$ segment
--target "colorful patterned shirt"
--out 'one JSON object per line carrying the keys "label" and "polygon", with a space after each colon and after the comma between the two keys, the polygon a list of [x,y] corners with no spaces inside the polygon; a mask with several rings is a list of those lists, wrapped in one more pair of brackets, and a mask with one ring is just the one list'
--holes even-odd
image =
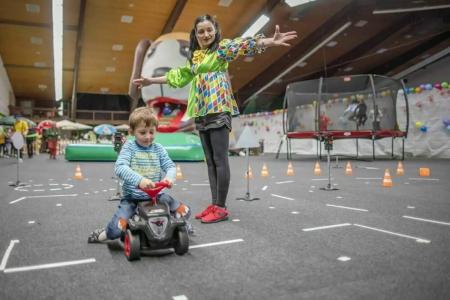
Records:
{"label": "colorful patterned shirt", "polygon": [[187,117],[198,117],[213,113],[228,112],[234,115],[239,114],[238,107],[232,91],[227,72],[228,68],[228,62],[235,60],[240,56],[252,56],[257,53],[261,53],[266,49],[257,47],[257,40],[265,36],[260,34],[252,38],[245,38],[225,39],[220,42],[218,48],[213,51],[207,49],[203,50],[197,50],[193,53],[192,66],[188,60],[185,66],[173,69],[166,73],[167,82],[169,86],[176,88],[182,87],[191,82],[191,86],[188,100]]}
{"label": "colorful patterned shirt", "polygon": [[115,165],[115,173],[123,182],[122,191],[123,189],[123,198],[129,200],[133,199],[138,200],[144,200],[149,199],[149,196],[138,188],[140,182],[144,177],[149,179],[154,182],[158,182],[162,180],[162,173],[165,172],[165,177],[170,178],[174,183],[175,179],[176,171],[175,165],[169,157],[167,152],[160,143],[154,143],[147,147],[142,147],[134,140],[128,140],[123,146]]}

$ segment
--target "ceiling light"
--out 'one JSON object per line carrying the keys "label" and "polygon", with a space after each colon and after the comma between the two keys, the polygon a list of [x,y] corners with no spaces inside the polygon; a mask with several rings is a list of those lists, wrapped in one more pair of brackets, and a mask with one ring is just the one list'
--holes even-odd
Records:
{"label": "ceiling light", "polygon": [[413,37],[411,36],[413,35],[408,34],[404,35],[404,37],[405,39],[409,39]]}
{"label": "ceiling light", "polygon": [[109,88],[107,87],[102,87],[101,89],[100,87],[100,92],[105,93],[109,92]]}
{"label": "ceiling light", "polygon": [[346,76],[342,79],[346,82],[347,82],[351,81],[351,77],[350,76]]}
{"label": "ceiling light", "polygon": [[62,84],[63,55],[63,0],[52,0],[52,8],[53,30],[53,56],[54,64],[53,62],[54,72],[54,80],[55,96],[55,100],[57,101],[61,100],[63,96],[62,91]]}
{"label": "ceiling light", "polygon": [[131,8],[135,7],[134,6],[133,2],[132,4],[131,2],[128,6]]}
{"label": "ceiling light", "polygon": [[304,4],[315,1],[316,0],[285,0],[285,3],[291,7],[293,7]]}
{"label": "ceiling light", "polygon": [[251,37],[255,35],[269,22],[270,18],[266,16],[263,14],[246,30],[242,35],[242,37]]}
{"label": "ceiling light", "polygon": [[360,28],[365,26],[365,25],[369,22],[365,20],[361,20],[357,22],[357,24],[356,22],[354,26],[356,27],[360,27]]}
{"label": "ceiling light", "polygon": [[122,51],[123,49],[123,45],[121,44],[115,44],[112,46],[112,50],[115,51]]}
{"label": "ceiling light", "polygon": [[133,16],[132,16],[125,15],[121,16],[121,22],[123,23],[127,23],[129,24],[133,22]]}
{"label": "ceiling light", "polygon": [[336,41],[331,41],[325,45],[328,47],[333,47],[337,45],[339,43]]}
{"label": "ceiling light", "polygon": [[224,7],[229,7],[231,4],[233,0],[219,0],[218,5]]}
{"label": "ceiling light", "polygon": [[47,66],[48,65],[44,62],[34,62],[33,66],[34,65],[36,67],[42,68]]}
{"label": "ceiling light", "polygon": [[31,4],[27,3],[26,5],[25,3],[26,9],[26,11],[30,13],[40,13],[40,5],[36,4]]}
{"label": "ceiling light", "polygon": [[30,39],[30,41],[32,44],[41,45],[43,44],[43,38],[39,37],[35,37],[33,35]]}
{"label": "ceiling light", "polygon": [[35,53],[36,55],[40,55],[42,53],[40,51],[36,51]]}
{"label": "ceiling light", "polygon": [[382,48],[378,50],[377,49],[376,53],[381,54],[389,50],[385,48]]}
{"label": "ceiling light", "polygon": [[112,66],[109,66],[105,68],[105,71],[108,72],[115,72],[116,70],[116,68]]}
{"label": "ceiling light", "polygon": [[38,88],[42,91],[43,91],[47,89],[47,85],[43,84],[38,84]]}
{"label": "ceiling light", "polygon": [[348,67],[343,70],[346,72],[348,72],[353,70],[353,67]]}
{"label": "ceiling light", "polygon": [[302,62],[297,65],[297,66],[301,68],[305,67],[307,64],[307,62],[303,62],[305,61]]}
{"label": "ceiling light", "polygon": [[112,57],[112,60],[115,61],[116,61],[117,58],[116,57]]}

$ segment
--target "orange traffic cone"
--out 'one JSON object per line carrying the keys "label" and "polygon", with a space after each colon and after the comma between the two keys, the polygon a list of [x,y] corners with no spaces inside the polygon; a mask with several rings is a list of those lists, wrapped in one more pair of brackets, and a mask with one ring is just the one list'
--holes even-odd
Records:
{"label": "orange traffic cone", "polygon": [[261,177],[268,177],[269,175],[268,169],[266,165],[266,163],[264,163],[261,171]]}
{"label": "orange traffic cone", "polygon": [[253,179],[253,174],[251,166],[249,166],[247,171],[245,173],[245,177],[247,180],[248,176],[250,179]]}
{"label": "orange traffic cone", "polygon": [[419,175],[422,177],[429,177],[430,175],[430,169],[428,168],[419,168]]}
{"label": "orange traffic cone", "polygon": [[404,174],[404,170],[403,165],[401,161],[398,162],[397,170],[396,172],[397,176],[403,176]]}
{"label": "orange traffic cone", "polygon": [[83,178],[83,174],[82,176],[80,165],[78,164],[76,168],[75,175],[74,174],[74,179],[78,180],[82,180]]}
{"label": "orange traffic cone", "polygon": [[294,176],[294,171],[293,166],[291,161],[290,163],[289,161],[287,170],[286,172],[287,176]]}
{"label": "orange traffic cone", "polygon": [[314,175],[319,176],[321,175],[321,171],[319,162],[316,162],[314,170]]}
{"label": "orange traffic cone", "polygon": [[180,165],[177,164],[176,167],[176,179],[179,180],[179,179],[183,179],[183,176]]}
{"label": "orange traffic cone", "polygon": [[345,174],[351,176],[352,174],[352,167],[350,162],[348,161],[346,165]]}
{"label": "orange traffic cone", "polygon": [[385,172],[382,185],[384,186],[382,187],[392,187],[393,185],[392,179],[388,168],[387,170],[386,168]]}

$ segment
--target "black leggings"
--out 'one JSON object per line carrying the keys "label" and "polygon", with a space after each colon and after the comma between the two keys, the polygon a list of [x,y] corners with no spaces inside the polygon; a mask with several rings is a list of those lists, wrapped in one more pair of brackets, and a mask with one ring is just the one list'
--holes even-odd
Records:
{"label": "black leggings", "polygon": [[225,208],[225,204],[230,182],[230,170],[228,158],[229,138],[229,129],[225,125],[219,128],[209,129],[205,131],[199,131],[199,133],[205,155],[208,168],[208,173],[210,186],[212,197],[212,204]]}

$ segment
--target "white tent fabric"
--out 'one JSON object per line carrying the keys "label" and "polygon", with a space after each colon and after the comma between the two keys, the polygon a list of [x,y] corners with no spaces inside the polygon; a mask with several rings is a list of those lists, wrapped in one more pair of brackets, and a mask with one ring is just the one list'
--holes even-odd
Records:
{"label": "white tent fabric", "polygon": [[63,120],[56,123],[57,128],[61,129],[62,130],[81,130],[90,129],[93,127],[91,126],[67,120]]}

